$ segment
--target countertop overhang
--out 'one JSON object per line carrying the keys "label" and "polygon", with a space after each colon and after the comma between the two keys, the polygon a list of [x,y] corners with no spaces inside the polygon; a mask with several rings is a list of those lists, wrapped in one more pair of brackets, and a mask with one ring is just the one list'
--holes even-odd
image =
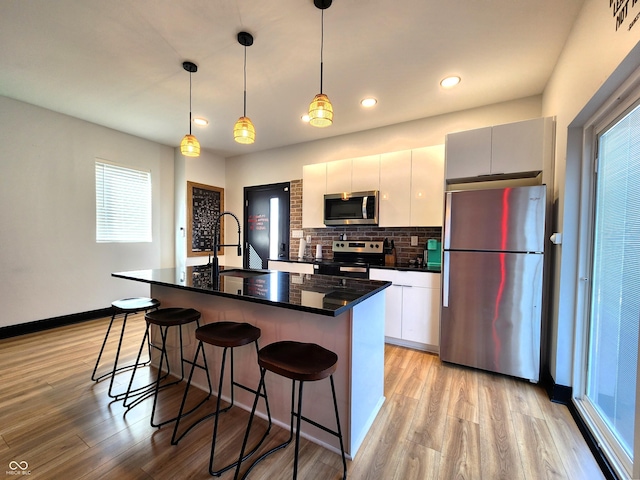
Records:
{"label": "countertop overhang", "polygon": [[390,286],[391,282],[322,275],[309,275],[268,270],[246,270],[230,267],[222,267],[217,288],[212,283],[210,265],[188,267],[184,270],[173,268],[141,270],[111,273],[113,277],[187,290],[210,295],[226,297],[248,302],[258,303],[335,317],[351,309],[356,305]]}

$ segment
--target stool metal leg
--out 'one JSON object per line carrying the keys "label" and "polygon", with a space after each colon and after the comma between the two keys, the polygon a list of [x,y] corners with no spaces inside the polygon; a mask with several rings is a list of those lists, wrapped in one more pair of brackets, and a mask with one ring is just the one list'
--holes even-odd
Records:
{"label": "stool metal leg", "polygon": [[[184,366],[181,367],[182,376],[178,379],[164,384],[160,386],[160,382],[169,376],[171,372],[166,349],[166,343],[168,327],[159,326],[162,344],[162,348],[152,344],[150,345],[161,351],[161,353],[156,380],[150,384],[134,389],[132,388],[140,357],[144,348],[145,341],[150,341],[150,324],[147,324],[145,335],[141,344],[135,366],[130,379],[128,387],[124,395],[116,399],[123,399],[123,405],[129,410],[154,394],[154,402],[151,419],[151,425],[155,427],[160,426],[169,422],[164,422],[160,424],[154,424],[155,409],[157,402],[157,392],[161,389],[180,383],[184,377]],[[184,358],[182,341],[180,347],[181,364],[186,361]],[[166,363],[167,371],[163,374],[162,369],[163,363]],[[134,398],[128,403],[130,397]]]}
{"label": "stool metal leg", "polygon": [[[292,384],[291,409],[291,414],[290,437],[284,442],[274,447],[263,454],[252,463],[242,477],[243,480],[246,479],[249,474],[256,465],[268,456],[277,451],[289,445],[293,438],[293,431],[294,413],[293,408],[295,400],[295,381]],[[243,457],[250,432],[251,427],[258,401],[259,395],[256,395],[245,434],[239,460],[237,464],[234,480],[238,480],[241,466],[241,463],[247,459],[249,455]],[[267,370],[261,367],[261,377],[257,391],[260,392],[262,387],[264,387],[265,399],[266,401],[266,386],[264,379]],[[268,402],[266,408],[270,418]],[[266,436],[266,432],[265,435],[258,445],[259,446]],[[257,450],[257,446],[254,450]]]}
{"label": "stool metal leg", "polygon": [[[127,389],[123,393],[113,396],[117,400],[123,400],[123,404],[128,410],[141,401],[149,396],[150,393],[153,392],[154,383],[137,388],[132,388],[138,366],[142,366],[139,361],[146,342],[150,351],[151,345],[149,331],[150,328],[148,323],[145,332],[137,357],[129,382]],[[134,397],[131,403],[127,403],[130,397]],[[160,364],[159,366],[160,372],[162,364]],[[154,348],[159,349],[155,344]],[[168,373],[162,378],[165,379]]]}
{"label": "stool metal leg", "polygon": [[345,453],[344,449],[342,433],[341,428],[339,417],[338,407],[333,376],[334,375],[330,375],[330,380],[332,392],[333,401],[335,410],[337,426],[337,430],[341,451],[342,460],[343,466],[343,480],[347,480],[347,466]]}
{"label": "stool metal leg", "polygon": [[[95,381],[99,381],[109,375],[113,375],[115,372],[115,363],[111,372],[108,372],[96,378],[96,373],[104,350],[115,318],[118,312],[114,312],[110,320],[103,342],[97,358],[95,366],[92,373],[91,380]],[[126,313],[125,318],[123,321],[126,321]],[[122,339],[122,334],[120,338]]]}
{"label": "stool metal leg", "polygon": [[[290,436],[286,441],[263,454],[257,459],[252,464],[243,475],[242,480],[246,479],[253,468],[266,457],[290,444],[293,438],[293,431],[294,417],[297,421],[296,426],[293,476],[293,480],[297,480],[299,449],[301,426],[301,421],[303,420],[321,429],[326,432],[338,437],[340,444],[343,466],[343,480],[347,480],[347,466],[339,417],[337,401],[333,379],[333,375],[330,375],[330,380],[337,425],[337,431],[332,430],[302,415],[302,411],[303,381],[299,381],[297,413],[294,408],[295,404],[295,388],[296,380],[292,380],[291,415]],[[241,459],[248,438],[257,402],[257,398],[255,399],[241,451]],[[234,480],[238,480],[240,464],[243,459],[238,464],[235,474]],[[261,384],[264,384],[264,378],[266,369],[262,369]]]}
{"label": "stool metal leg", "polygon": [[[98,382],[109,376],[111,377],[110,386],[108,392],[109,397],[113,398],[117,398],[117,395],[112,395],[113,379],[116,373],[134,368],[135,364],[118,367],[118,362],[125,331],[126,324],[129,314],[140,313],[129,311],[124,313],[123,322],[121,329],[120,336],[113,366],[111,370],[97,377],[96,374],[113,325],[116,317],[124,312],[122,312],[115,311],[111,318],[98,356],[91,377],[92,380]],[[148,353],[148,359],[139,365],[149,365],[151,358],[150,344],[149,346]],[[148,310],[144,310],[146,313]]]}
{"label": "stool metal leg", "polygon": [[[172,385],[180,384],[184,379],[185,374],[184,367],[185,362],[190,363],[184,356],[182,325],[179,325],[180,351],[180,360],[181,374],[180,378],[174,381],[160,385],[162,372],[162,357],[165,361],[167,366],[167,373],[165,376],[170,374],[170,368],[167,349],[166,350],[168,330],[171,327],[165,326],[160,328],[162,340],[162,348],[160,364],[159,365],[157,377],[153,394],[154,398],[150,423],[152,427],[160,427],[177,420],[179,417],[174,417],[156,424],[155,421],[155,416],[159,393],[160,390]],[[201,403],[190,410],[187,414],[191,413],[207,400],[205,398]],[[196,328],[200,326],[199,320],[196,320]]]}
{"label": "stool metal leg", "polygon": [[[302,415],[302,402],[303,388],[304,382],[300,380],[299,385],[298,399],[297,418],[296,435],[294,455],[294,459],[293,480],[297,480],[298,460],[299,449],[300,435]],[[295,389],[295,379],[293,383]]]}
{"label": "stool metal leg", "polygon": [[[204,350],[203,343],[199,341],[194,358],[189,376],[181,404],[177,419],[172,436],[171,443],[173,445],[177,445],[182,438],[192,429],[202,421],[212,416],[213,414],[206,415],[193,423],[178,437],[176,438],[181,418],[191,413],[208,400],[212,394],[212,387],[209,375],[208,365],[206,360],[206,356]],[[183,413],[192,379],[194,371],[196,366],[204,369],[209,389],[207,397],[203,400],[195,407],[188,412]],[[202,350],[204,367],[197,365],[198,356],[200,351]]]}

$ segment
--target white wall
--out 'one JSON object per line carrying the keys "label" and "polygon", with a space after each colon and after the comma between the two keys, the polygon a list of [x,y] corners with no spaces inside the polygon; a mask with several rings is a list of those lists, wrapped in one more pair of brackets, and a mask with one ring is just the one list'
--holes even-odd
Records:
{"label": "white wall", "polygon": [[[172,266],[174,261],[173,214],[174,185],[173,148],[168,147],[4,97],[0,97],[0,142],[2,149],[0,164],[0,302],[1,308],[0,327],[105,308],[115,299],[135,295],[148,295],[149,289],[146,285],[110,277],[111,272]],[[136,244],[97,244],[95,240],[95,157],[151,171],[153,203],[153,242]]]}
{"label": "white wall", "polygon": [[[640,40],[640,22],[628,31],[628,26],[640,9],[640,4],[630,8],[630,18],[617,32],[608,1],[598,0],[586,0],[543,95],[543,116],[556,116],[556,148],[555,197],[558,207],[555,230],[563,233],[563,243],[556,251],[557,258],[553,282],[555,286],[552,301],[553,309],[551,321],[551,373],[557,384],[571,386],[572,380],[576,287],[578,282],[577,261],[580,175],[582,158],[576,149],[581,143],[581,134],[578,130],[578,143],[568,137],[569,127],[580,126],[572,123],[585,109],[592,109],[600,91],[605,87],[610,90],[613,82],[622,82],[612,75]],[[632,55],[626,61],[625,70],[632,70],[639,65],[637,55]],[[573,144],[573,151],[566,149],[569,141]]]}

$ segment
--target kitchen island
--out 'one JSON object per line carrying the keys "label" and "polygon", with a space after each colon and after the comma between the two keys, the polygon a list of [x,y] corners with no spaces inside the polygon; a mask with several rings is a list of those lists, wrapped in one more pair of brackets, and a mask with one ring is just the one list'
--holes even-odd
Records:
{"label": "kitchen island", "polygon": [[[113,277],[149,283],[151,296],[161,301],[162,307],[191,307],[202,312],[202,324],[220,321],[247,322],[261,329],[260,345],[264,346],[275,341],[288,340],[316,343],[336,353],[339,359],[334,378],[346,453],[350,458],[354,457],[384,401],[384,350],[385,290],[390,282],[260,270],[222,269],[217,280],[212,278],[209,266],[195,266],[182,271],[174,268],[113,273]],[[305,384],[304,415],[331,428],[335,428],[335,417],[328,380]],[[279,376],[267,374],[266,382],[273,423],[289,429],[291,382]],[[253,388],[258,386],[259,374],[255,349],[244,347],[234,350],[235,380]],[[311,425],[303,423],[301,435],[338,453],[339,445],[335,437]],[[212,385],[217,386],[222,349],[207,346],[206,351]],[[173,328],[167,340],[170,360],[176,369],[179,361],[179,335]],[[183,335],[183,345],[186,358],[192,358],[197,345],[192,326],[187,326]],[[249,411],[254,395],[241,389],[235,389],[235,404]],[[193,383],[204,389],[206,384],[203,372],[195,371]],[[267,418],[262,400],[259,404],[258,416]],[[222,398],[229,401],[228,383],[223,389]]]}

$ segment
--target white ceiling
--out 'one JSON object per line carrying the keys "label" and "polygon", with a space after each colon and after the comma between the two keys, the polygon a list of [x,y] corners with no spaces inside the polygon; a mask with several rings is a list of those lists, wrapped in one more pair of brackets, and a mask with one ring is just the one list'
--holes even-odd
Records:
{"label": "white ceiling", "polygon": [[[334,104],[335,124],[325,129],[313,128],[299,119],[320,87],[320,51],[321,13],[310,0],[4,0],[0,1],[0,94],[170,146],[177,146],[189,127],[189,74],[181,68],[184,60],[194,61],[200,69],[193,76],[193,115],[208,118],[209,126],[192,128],[203,148],[226,157],[369,129],[542,93],[584,0],[336,0],[324,14],[324,91]],[[243,110],[243,48],[235,37],[242,29],[254,35],[254,45],[247,48],[247,113],[257,129],[255,145],[235,144],[231,129]],[[451,90],[442,90],[438,81],[450,74],[462,76],[462,84]],[[366,96],[375,96],[380,103],[367,111],[358,102]]]}

